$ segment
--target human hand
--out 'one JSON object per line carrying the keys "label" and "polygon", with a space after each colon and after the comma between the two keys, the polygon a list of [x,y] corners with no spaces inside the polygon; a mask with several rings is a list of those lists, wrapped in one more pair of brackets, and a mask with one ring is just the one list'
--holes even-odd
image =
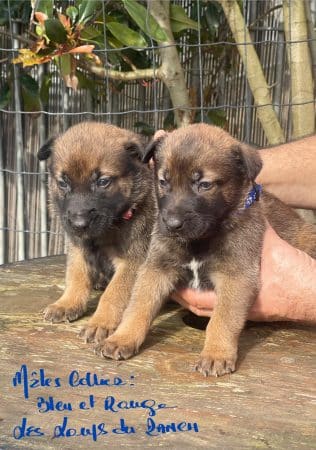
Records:
{"label": "human hand", "polygon": [[[256,321],[299,321],[316,323],[316,260],[282,240],[269,225],[265,233],[261,266],[261,289],[259,295],[249,313],[248,319]],[[173,294],[172,298],[184,307],[199,316],[210,316],[216,304],[216,294],[211,291],[202,292],[189,289],[184,289]]]}

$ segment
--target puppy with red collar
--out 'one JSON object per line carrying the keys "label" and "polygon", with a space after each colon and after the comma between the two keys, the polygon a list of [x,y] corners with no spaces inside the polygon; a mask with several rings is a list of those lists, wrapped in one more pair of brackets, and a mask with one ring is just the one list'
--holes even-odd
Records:
{"label": "puppy with red collar", "polygon": [[93,122],[84,122],[71,127],[63,134],[51,140],[38,151],[39,160],[49,159],[50,182],[49,187],[51,211],[59,216],[67,235],[69,243],[67,257],[66,288],[63,294],[57,301],[46,308],[44,318],[52,322],[73,321],[83,315],[86,310],[90,292],[95,285],[105,285],[109,278],[109,265],[114,268],[114,274],[102,295],[96,311],[89,321],[82,334],[86,341],[102,342],[111,333],[115,330],[129,301],[138,268],[144,262],[156,213],[156,202],[154,193],[152,171],[142,163],[143,145],[138,135],[111,125]]}

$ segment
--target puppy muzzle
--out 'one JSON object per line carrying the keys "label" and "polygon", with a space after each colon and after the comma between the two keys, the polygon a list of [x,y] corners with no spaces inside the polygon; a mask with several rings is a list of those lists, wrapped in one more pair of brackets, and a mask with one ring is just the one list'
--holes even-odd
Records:
{"label": "puppy muzzle", "polygon": [[162,219],[168,231],[178,231],[182,228],[184,223],[183,219],[178,216],[174,214],[172,215],[164,216],[163,214]]}
{"label": "puppy muzzle", "polygon": [[93,208],[91,209],[84,210],[73,212],[72,212],[68,210],[67,215],[67,224],[75,233],[80,235],[88,230],[93,217],[94,212],[95,214],[95,209]]}
{"label": "puppy muzzle", "polygon": [[205,235],[209,230],[210,223],[200,216],[191,212],[185,213],[181,215],[174,213],[167,213],[162,211],[160,215],[159,227],[161,233],[167,236],[174,236],[183,239],[187,240],[198,239],[205,236]]}

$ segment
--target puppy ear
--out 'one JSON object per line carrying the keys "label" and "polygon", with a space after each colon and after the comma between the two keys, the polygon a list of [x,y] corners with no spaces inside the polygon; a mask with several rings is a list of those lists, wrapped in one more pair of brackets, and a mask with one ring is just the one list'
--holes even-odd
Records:
{"label": "puppy ear", "polygon": [[143,163],[147,163],[153,158],[155,158],[155,156],[157,153],[161,145],[165,138],[165,135],[164,135],[153,139],[146,148],[142,160]]}
{"label": "puppy ear", "polygon": [[155,133],[152,140],[146,148],[145,151],[142,162],[143,161],[144,163],[148,163],[155,155],[159,149],[160,145],[167,136],[168,134],[165,130],[161,129],[160,129],[155,132]]}
{"label": "puppy ear", "polygon": [[125,149],[128,154],[134,158],[136,158],[141,161],[143,157],[144,151],[143,147],[138,143],[136,142],[129,142],[125,144]]}
{"label": "puppy ear", "polygon": [[46,160],[50,157],[52,153],[52,149],[54,141],[55,141],[55,137],[51,138],[40,148],[40,149],[37,154],[38,159],[41,161]]}
{"label": "puppy ear", "polygon": [[254,181],[262,168],[262,162],[259,151],[245,144],[240,144],[233,148],[233,151],[237,165],[238,169],[244,174],[245,178],[250,181]]}

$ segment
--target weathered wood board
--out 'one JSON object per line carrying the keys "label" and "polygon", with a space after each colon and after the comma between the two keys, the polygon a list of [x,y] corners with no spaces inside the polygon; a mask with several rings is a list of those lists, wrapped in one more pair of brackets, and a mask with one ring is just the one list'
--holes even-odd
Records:
{"label": "weathered wood board", "polygon": [[[0,449],[32,449],[171,448],[243,449],[264,448],[289,449],[316,449],[316,336],[313,328],[292,324],[249,324],[241,336],[239,365],[237,373],[219,378],[204,378],[192,369],[203,344],[204,331],[187,326],[183,322],[186,311],[170,303],[156,321],[141,353],[129,361],[118,362],[102,359],[94,354],[90,345],[83,343],[77,334],[87,317],[70,324],[51,324],[43,322],[41,310],[59,296],[63,286],[64,270],[64,257],[50,257],[0,268],[0,327],[1,351],[0,406],[1,426]],[[82,378],[88,372],[115,383],[120,379],[127,384],[114,386],[74,386],[69,376],[75,370]],[[72,411],[43,411],[46,407],[37,404],[41,396],[47,401],[52,396],[55,407],[57,401],[71,404]],[[27,369],[31,384],[42,375],[42,384],[48,383],[48,376],[53,386],[28,386],[28,399],[24,398],[22,365]],[[92,431],[94,423],[96,436],[57,437],[70,429],[69,434]],[[172,424],[168,433],[158,432],[154,424]],[[132,400],[139,403],[138,408],[126,409]],[[13,376],[20,371],[21,381],[16,376],[17,386],[12,385]],[[151,427],[157,436],[151,436],[145,432]],[[57,428],[54,436],[55,427],[62,424],[67,419],[67,427]],[[22,418],[26,418],[26,426],[22,429]],[[84,400],[88,409],[80,409]],[[125,420],[120,429],[120,420]]]}

